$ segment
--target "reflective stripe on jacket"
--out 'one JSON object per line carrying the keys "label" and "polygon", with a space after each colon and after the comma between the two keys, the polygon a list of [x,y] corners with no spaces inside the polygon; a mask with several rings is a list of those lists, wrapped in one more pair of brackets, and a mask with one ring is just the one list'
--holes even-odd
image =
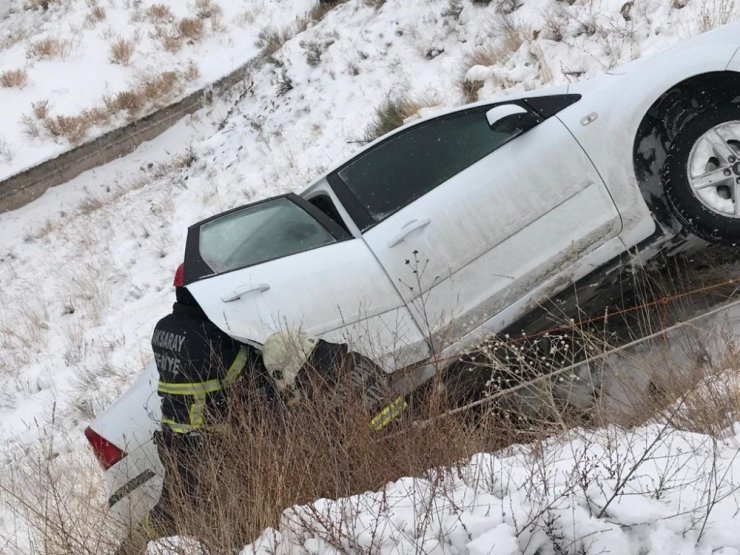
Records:
{"label": "reflective stripe on jacket", "polygon": [[208,320],[200,307],[178,302],[173,305],[173,311],[157,323],[152,338],[152,347],[159,375],[158,392],[162,400],[162,424],[179,433],[185,433],[203,428],[206,424],[205,413],[212,415],[217,421],[220,411],[224,411],[226,404],[225,390],[234,384],[243,373],[249,361],[250,348],[239,344]]}

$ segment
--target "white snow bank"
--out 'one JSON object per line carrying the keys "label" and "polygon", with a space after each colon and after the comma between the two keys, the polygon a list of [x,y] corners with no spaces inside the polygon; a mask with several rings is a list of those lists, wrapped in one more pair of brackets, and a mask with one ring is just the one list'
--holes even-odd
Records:
{"label": "white snow bank", "polygon": [[303,553],[465,553],[469,554],[562,553],[644,553],[674,555],[678,553],[740,553],[740,516],[737,509],[740,498],[739,434],[720,442],[707,436],[678,431],[656,424],[630,431],[613,428],[593,431],[578,430],[535,446],[517,446],[497,454],[478,454],[460,468],[442,473],[429,472],[425,478],[402,478],[380,490],[333,501],[324,499],[284,511],[278,530],[267,529],[256,541],[242,550],[241,555]]}

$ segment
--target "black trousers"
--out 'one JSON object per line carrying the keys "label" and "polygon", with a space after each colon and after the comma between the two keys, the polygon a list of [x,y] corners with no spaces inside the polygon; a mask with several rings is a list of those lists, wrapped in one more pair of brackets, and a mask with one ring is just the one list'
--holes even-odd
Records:
{"label": "black trousers", "polygon": [[155,432],[154,440],[157,447],[159,456],[164,468],[163,487],[160,499],[150,513],[150,525],[159,537],[177,534],[175,520],[173,516],[173,508],[183,503],[189,503],[194,507],[198,502],[197,492],[198,486],[198,464],[201,457],[202,436],[198,431],[185,434],[175,433],[165,426],[161,432]]}

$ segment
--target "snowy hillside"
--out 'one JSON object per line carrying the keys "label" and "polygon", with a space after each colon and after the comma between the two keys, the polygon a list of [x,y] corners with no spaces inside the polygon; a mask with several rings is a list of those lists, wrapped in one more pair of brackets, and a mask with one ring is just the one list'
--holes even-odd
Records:
{"label": "snowy hillside", "polygon": [[262,45],[260,35],[267,29],[286,27],[305,14],[313,4],[312,0],[292,0],[284,2],[213,2],[209,0],[180,1],[102,0],[4,0],[2,23],[0,27],[0,117],[3,123],[0,133],[0,180],[37,164],[110,129],[127,123],[217,80],[256,56]]}
{"label": "snowy hillside", "polygon": [[[0,487],[13,488],[19,470],[38,458],[53,422],[55,471],[62,475],[92,467],[81,430],[118,395],[150,358],[149,340],[154,323],[170,309],[172,274],[182,258],[186,227],[202,217],[276,193],[300,190],[326,168],[361,147],[379,107],[388,100],[403,100],[407,118],[514,90],[527,90],[584,79],[723,23],[740,19],[740,7],[730,0],[506,0],[487,2],[464,0],[348,0],[313,19],[296,22],[315,4],[311,1],[249,2],[213,0],[220,10],[201,18],[197,11],[203,2],[162,1],[174,19],[195,18],[203,21],[202,38],[183,41],[178,51],[167,51],[151,18],[152,2],[119,0],[49,2],[48,8],[22,9],[28,1],[10,0],[0,29],[0,73],[21,69],[28,75],[23,86],[0,87],[0,178],[68,149],[69,141],[52,137],[44,126],[29,134],[23,115],[38,121],[32,105],[48,100],[49,117],[77,115],[150,76],[169,70],[186,77],[176,87],[178,94],[198,88],[263,50],[268,61],[250,76],[242,97],[221,99],[130,156],[84,174],[17,211],[0,214],[0,379],[0,464],[10,471],[0,474]],[[19,509],[10,497],[0,495],[0,551],[28,543]],[[46,37],[61,41],[68,52],[51,60],[28,53]],[[111,47],[119,38],[136,44],[128,64],[111,63]],[[88,129],[91,136],[130,117],[123,111]],[[511,542],[513,521],[503,516],[498,521],[501,542]],[[643,518],[660,520],[659,510],[638,496]],[[494,500],[500,512],[520,503],[519,493]],[[666,535],[679,549],[699,536],[679,539],[672,528]],[[557,508],[563,514],[586,509],[569,502]],[[101,496],[97,473],[85,478]],[[649,544],[620,536],[627,546]],[[470,494],[461,481],[457,495]],[[396,496],[405,483],[389,487]],[[469,523],[481,517],[471,508]],[[99,7],[105,17],[90,16]],[[601,522],[590,531],[609,528]],[[215,26],[213,13],[223,14]]]}

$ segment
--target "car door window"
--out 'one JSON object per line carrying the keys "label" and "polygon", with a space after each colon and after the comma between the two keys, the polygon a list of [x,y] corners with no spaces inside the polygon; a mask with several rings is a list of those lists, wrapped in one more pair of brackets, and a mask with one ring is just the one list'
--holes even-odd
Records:
{"label": "car door window", "polygon": [[286,198],[281,198],[247,207],[218,217],[203,224],[199,231],[199,255],[214,273],[221,273],[258,264],[337,242],[336,238],[314,218],[300,207]]}
{"label": "car door window", "polygon": [[449,115],[424,123],[393,136],[350,162],[338,172],[339,177],[369,213],[373,223],[378,223],[484,157],[518,134],[493,131],[487,122],[486,113],[491,107],[486,106]]}

